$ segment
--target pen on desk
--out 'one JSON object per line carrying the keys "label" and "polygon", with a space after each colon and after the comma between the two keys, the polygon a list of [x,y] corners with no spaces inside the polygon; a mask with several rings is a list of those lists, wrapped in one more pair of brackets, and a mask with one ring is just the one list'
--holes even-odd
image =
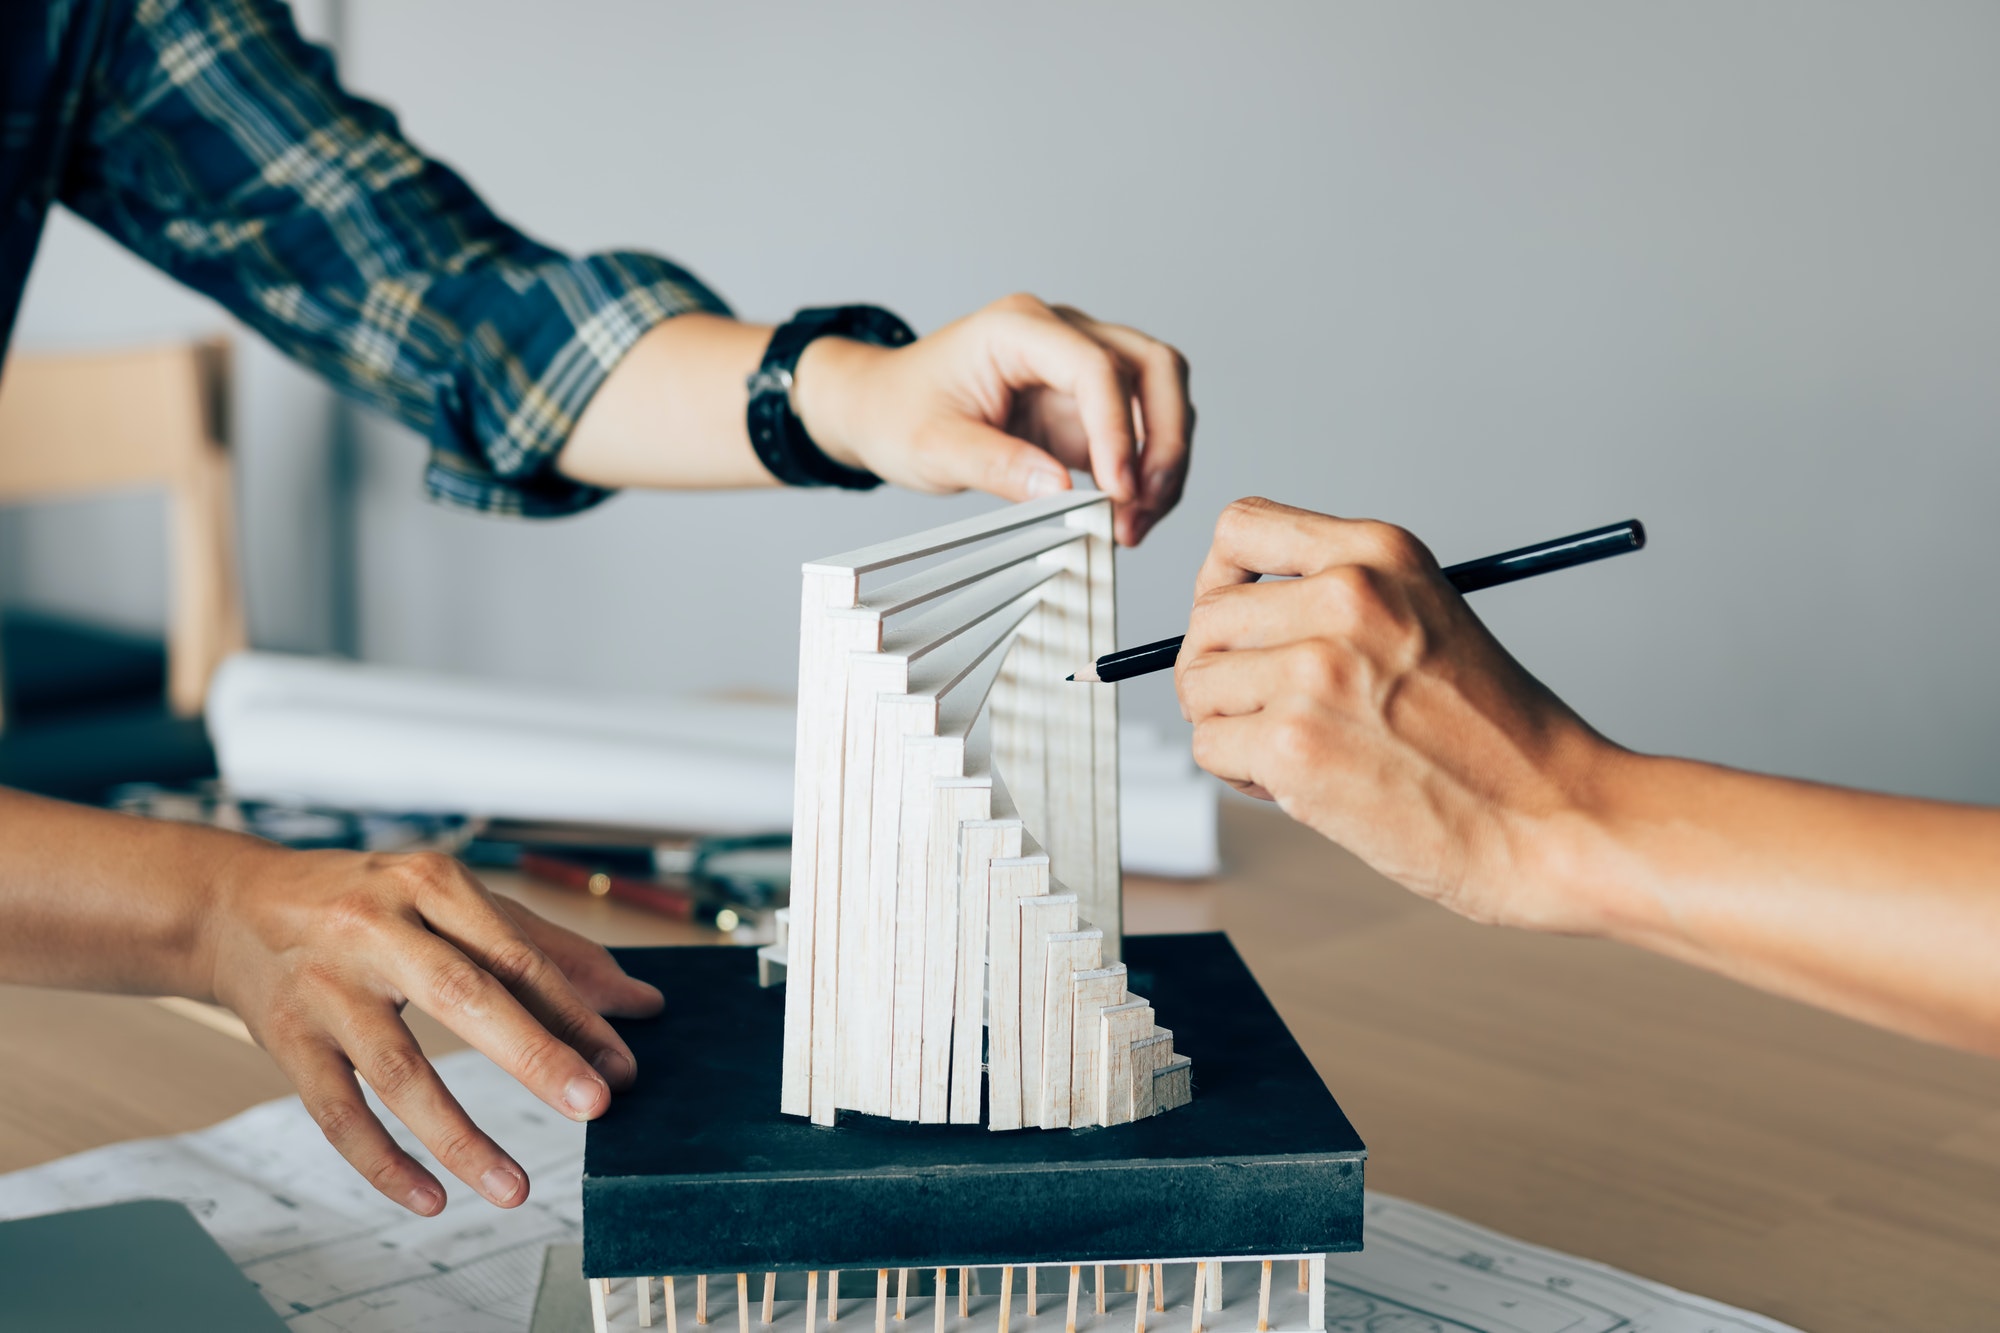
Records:
{"label": "pen on desk", "polygon": [[[1642,549],[1646,539],[1642,522],[1634,519],[1446,567],[1442,572],[1458,591],[1466,593]],[[1185,636],[1175,637],[1107,654],[1065,679],[1090,683],[1111,683],[1172,668]]]}

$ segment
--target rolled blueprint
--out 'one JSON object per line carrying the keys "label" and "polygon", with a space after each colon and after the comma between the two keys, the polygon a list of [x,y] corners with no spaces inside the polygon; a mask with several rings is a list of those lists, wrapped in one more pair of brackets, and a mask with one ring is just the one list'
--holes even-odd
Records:
{"label": "rolled blueprint", "polygon": [[[790,704],[659,696],[617,696],[579,688],[523,685],[365,663],[246,652],[224,662],[210,690],[206,715],[224,783],[238,797],[354,810],[411,811],[612,825],[701,834],[779,831],[791,828],[795,714]],[[1173,876],[1202,876],[1216,871],[1217,783],[1195,770],[1184,749],[1148,727],[1121,727],[1121,845],[1125,870]]]}

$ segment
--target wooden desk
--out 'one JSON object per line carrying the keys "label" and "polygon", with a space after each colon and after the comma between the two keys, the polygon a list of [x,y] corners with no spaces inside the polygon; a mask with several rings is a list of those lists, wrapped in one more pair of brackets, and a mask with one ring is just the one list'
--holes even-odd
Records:
{"label": "wooden desk", "polygon": [[[1821,1332],[1993,1327],[2000,1306],[2000,1063],[1919,1045],[1616,946],[1473,927],[1390,886],[1343,853],[1265,809],[1228,805],[1223,826],[1229,876],[1197,887],[1136,880],[1128,888],[1129,930],[1228,929],[1371,1147],[1370,1184],[1526,1239],[1597,1259]],[[0,1170],[119,1139],[195,1128],[287,1090],[261,1053],[142,1000],[0,989]],[[529,886],[520,890],[539,909],[610,943],[685,943],[702,933],[611,903]],[[434,1050],[454,1044],[430,1024],[419,1033]]]}

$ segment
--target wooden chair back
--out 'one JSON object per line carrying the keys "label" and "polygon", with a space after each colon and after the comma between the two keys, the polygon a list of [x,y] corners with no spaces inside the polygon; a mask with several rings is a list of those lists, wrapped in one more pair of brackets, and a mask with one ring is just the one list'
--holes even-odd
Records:
{"label": "wooden chair back", "polygon": [[0,505],[141,487],[165,488],[169,511],[168,702],[175,713],[188,717],[200,711],[210,677],[224,657],[245,647],[244,617],[236,568],[227,431],[229,351],[226,341],[216,339],[120,351],[14,355],[0,373]]}

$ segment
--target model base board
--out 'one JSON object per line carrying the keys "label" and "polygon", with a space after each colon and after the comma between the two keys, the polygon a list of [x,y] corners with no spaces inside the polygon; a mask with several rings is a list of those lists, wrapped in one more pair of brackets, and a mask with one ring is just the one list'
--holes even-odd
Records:
{"label": "model base board", "polygon": [[783,992],[758,988],[755,951],[731,946],[614,950],[630,974],[661,987],[667,1002],[659,1018],[615,1022],[639,1061],[639,1080],[587,1129],[583,1195],[585,1274],[594,1277],[1120,1262],[1147,1255],[1269,1256],[1351,1251],[1360,1248],[1365,1147],[1225,935],[1131,936],[1125,956],[1135,984],[1183,1017],[1174,1037],[1193,1057],[1195,1096],[1173,1113],[1106,1129],[994,1132],[973,1126],[925,1125],[849,1113],[827,1128],[779,1112],[775,1097],[783,1019]]}

